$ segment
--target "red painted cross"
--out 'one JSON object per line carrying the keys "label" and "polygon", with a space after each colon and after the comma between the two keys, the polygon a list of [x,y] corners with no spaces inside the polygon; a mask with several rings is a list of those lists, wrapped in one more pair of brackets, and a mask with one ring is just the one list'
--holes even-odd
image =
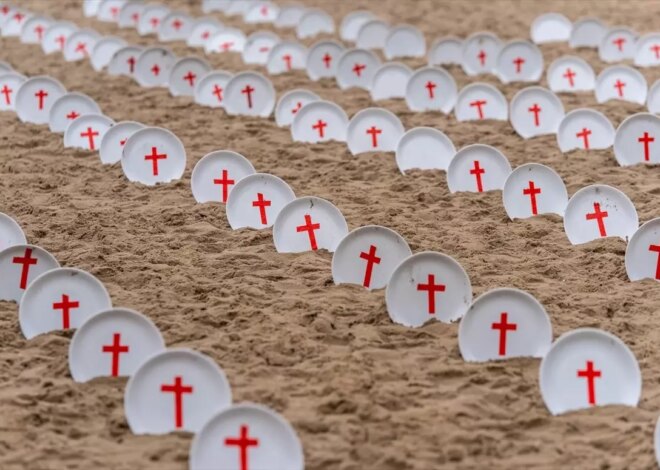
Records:
{"label": "red painted cross", "polygon": [[593,361],[586,361],[586,369],[577,371],[577,378],[587,378],[588,396],[588,402],[591,406],[596,404],[595,391],[595,378],[600,378],[602,375],[602,371],[594,369],[594,365]]}
{"label": "red painted cross", "polygon": [[0,7],[0,11],[3,15],[7,15],[9,13],[10,9],[10,7],[6,5],[2,5],[4,6]]}
{"label": "red painted cross", "polygon": [[614,87],[617,88],[619,97],[623,97],[623,87],[627,86],[626,85],[626,83],[621,81],[620,79],[616,79],[618,80],[614,83]]}
{"label": "red painted cross", "polygon": [[429,95],[429,98],[432,99],[434,98],[434,90],[437,86],[434,82],[428,81],[427,82],[425,86],[425,87],[428,91]]}
{"label": "red painted cross", "polygon": [[79,52],[83,54],[84,55],[88,55],[86,43],[80,42],[77,43],[74,53],[75,52]]}
{"label": "red painted cross", "polygon": [[67,113],[66,118],[72,120],[73,120],[80,116],[75,110],[73,110],[68,114]]}
{"label": "red painted cross", "polygon": [[478,60],[479,59],[481,66],[485,66],[485,62],[487,55],[484,50],[480,50],[479,54],[477,56]]}
{"label": "red painted cross", "polygon": [[[658,258],[656,266],[656,271],[655,278],[656,280],[660,280],[660,257],[659,255]],[[649,251],[658,253],[660,255],[660,245],[650,245],[649,247]]]}
{"label": "red painted cross", "polygon": [[472,107],[476,107],[478,112],[479,119],[483,119],[484,117],[482,105],[483,107],[486,103],[487,105],[487,100],[476,100],[471,102],[468,104]]}
{"label": "red painted cross", "polygon": [[268,53],[266,52],[270,51],[270,47],[268,46],[263,46],[259,48],[258,51],[262,53]]}
{"label": "red painted cross", "polygon": [[43,38],[43,33],[45,29],[43,25],[37,25],[34,29],[34,31],[37,35],[40,42]]}
{"label": "red painted cross", "polygon": [[324,128],[327,127],[327,123],[319,119],[316,124],[315,123],[312,127],[313,129],[318,130],[320,138],[324,138]]}
{"label": "red painted cross", "polygon": [[528,111],[534,114],[534,122],[536,127],[540,127],[539,113],[541,112],[542,108],[537,105],[539,104],[535,103],[532,107],[528,108]]}
{"label": "red painted cross", "polygon": [[607,236],[604,222],[604,218],[608,217],[608,211],[601,211],[600,203],[594,203],[593,205],[594,209],[594,213],[586,213],[586,220],[597,220],[598,227],[600,236],[603,237]]}
{"label": "red painted cross", "polygon": [[204,40],[206,40],[210,37],[210,33],[209,31],[205,31],[201,34],[201,38]]}
{"label": "red painted cross", "polygon": [[123,147],[125,144],[127,140],[127,138],[123,138],[125,139],[120,140],[120,142],[119,142],[121,147]]}
{"label": "red painted cross", "polygon": [[353,68],[352,71],[359,77],[361,77],[362,69],[363,71],[366,67],[366,65],[356,63]]}
{"label": "red painted cross", "polygon": [[443,292],[446,290],[446,286],[441,284],[435,284],[435,274],[428,274],[427,284],[417,283],[417,291],[427,291],[428,295],[428,314],[436,314],[436,304],[435,300],[436,296],[436,292]]}
{"label": "red painted cross", "polygon": [[66,37],[63,35],[61,35],[55,38],[55,42],[59,43],[59,47],[61,51],[62,50],[64,49],[64,45],[66,41]]}
{"label": "red painted cross", "polygon": [[194,390],[192,386],[183,385],[183,381],[181,376],[175,376],[174,384],[161,384],[161,392],[168,393],[166,392],[174,393],[175,403],[175,428],[183,428],[183,394],[188,393],[192,394]]}
{"label": "red painted cross", "polygon": [[528,188],[523,189],[523,195],[530,195],[532,215],[538,215],[536,195],[542,192],[541,188],[535,187],[534,181],[529,181],[529,184]]}
{"label": "red painted cross", "polygon": [[485,169],[481,168],[480,166],[480,162],[476,160],[475,159],[473,169],[470,170],[470,174],[475,175],[477,187],[478,192],[483,192],[482,175],[485,174]]}
{"label": "red painted cross", "polygon": [[133,20],[134,24],[137,24],[139,21],[139,13],[136,12],[131,15],[131,19]]}
{"label": "red painted cross", "polygon": [[160,72],[160,67],[157,65],[159,64],[154,64],[151,69],[150,69],[155,76],[158,76]]}
{"label": "red painted cross", "polygon": [[649,48],[654,52],[655,56],[656,59],[660,59],[660,45],[658,44],[655,44]]}
{"label": "red painted cross", "polygon": [[261,7],[260,12],[262,16],[266,17],[268,14],[268,6],[265,5]]}
{"label": "red painted cross", "polygon": [[224,52],[226,52],[233,46],[234,42],[227,42],[220,44],[219,48],[220,47]]}
{"label": "red painted cross", "polygon": [[241,92],[242,93],[246,95],[248,106],[251,110],[252,107],[252,93],[256,90],[248,84]]}
{"label": "red painted cross", "polygon": [[77,301],[70,301],[69,295],[63,294],[61,302],[56,302],[52,304],[53,310],[62,310],[62,319],[63,329],[70,329],[70,314],[72,309],[76,309],[80,307],[80,303]]}
{"label": "red painted cross", "polygon": [[149,21],[151,24],[153,29],[156,29],[158,26],[160,22],[160,19],[156,17],[152,17]]}
{"label": "red painted cross", "polygon": [[589,137],[592,133],[591,129],[583,128],[581,132],[577,133],[576,132],[576,137],[580,137],[584,139],[583,140],[584,147],[587,151],[589,148]]}
{"label": "red painted cross", "polygon": [[644,160],[649,162],[650,158],[650,146],[649,144],[655,141],[654,137],[650,136],[648,132],[644,132],[643,136],[638,138],[638,142],[643,143],[644,147]]}
{"label": "red painted cross", "polygon": [[236,438],[225,438],[225,446],[238,446],[240,454],[240,470],[249,470],[248,463],[248,453],[249,447],[258,447],[259,443],[259,440],[255,438],[249,438],[249,431],[247,425],[241,425],[240,430],[240,437]]}
{"label": "red painted cross", "polygon": [[616,39],[611,42],[616,45],[619,51],[622,52],[623,50],[623,45],[626,41],[626,39],[621,37],[620,37]]}
{"label": "red painted cross", "polygon": [[222,179],[213,179],[213,183],[217,185],[222,185],[222,203],[226,203],[228,198],[229,186],[235,184],[235,180],[229,178],[227,169],[222,169]]}
{"label": "red painted cross", "polygon": [[563,75],[564,78],[567,78],[571,87],[574,87],[574,78],[576,75],[576,73],[569,67]]}
{"label": "red painted cross", "polygon": [[508,323],[508,313],[502,312],[500,316],[500,322],[498,323],[496,322],[491,324],[491,329],[495,330],[499,330],[499,348],[498,352],[499,356],[506,356],[507,331],[517,331],[517,324],[513,323]]}
{"label": "red painted cross", "polygon": [[378,144],[377,136],[382,133],[382,130],[377,128],[373,125],[372,127],[366,130],[366,133],[371,135],[372,141],[372,147],[375,148],[379,145]]}
{"label": "red painted cross", "polygon": [[298,101],[296,105],[291,111],[292,114],[296,114],[301,108],[302,107],[302,103]]}
{"label": "red painted cross", "polygon": [[0,91],[1,93],[5,95],[5,100],[7,105],[10,105],[11,103],[10,95],[13,91],[14,90],[7,87],[6,83]]}
{"label": "red painted cross", "polygon": [[43,90],[39,90],[35,95],[38,99],[38,108],[39,110],[43,110],[44,104],[44,98],[48,96],[49,94]]}
{"label": "red painted cross", "polygon": [[192,87],[194,87],[194,83],[197,76],[197,75],[192,73],[192,71],[188,71],[187,75],[186,75],[182,78],[190,83],[188,84]]}
{"label": "red painted cross", "polygon": [[368,253],[362,252],[360,254],[360,258],[366,260],[367,264],[363,284],[364,287],[369,288],[371,282],[373,267],[374,264],[380,264],[381,258],[376,256],[377,247],[371,244]]}
{"label": "red painted cross", "polygon": [[129,346],[121,344],[121,333],[113,333],[113,343],[110,345],[102,345],[102,352],[112,354],[112,358],[111,375],[115,377],[119,376],[119,371],[120,353],[129,353]]}
{"label": "red painted cross", "polygon": [[326,69],[329,69],[332,60],[332,56],[328,53],[327,53],[323,56],[322,60],[325,64]]}
{"label": "red painted cross", "polygon": [[117,18],[118,15],[120,10],[118,7],[111,7],[110,10],[111,14],[113,18]]}
{"label": "red painted cross", "polygon": [[32,257],[33,248],[26,248],[25,252],[23,257],[15,257],[11,260],[13,264],[22,264],[22,269],[20,283],[19,285],[20,289],[26,289],[29,274],[30,266],[38,264],[38,259]]}
{"label": "red painted cross", "polygon": [[282,60],[286,63],[287,70],[289,70],[290,71],[292,67],[291,63],[292,59],[292,56],[289,54],[287,54],[282,56]]}
{"label": "red painted cross", "polygon": [[145,161],[152,160],[152,168],[153,176],[159,176],[159,171],[158,160],[163,160],[167,159],[168,155],[166,154],[157,154],[157,147],[153,146],[152,149],[152,154],[144,156]]}
{"label": "red painted cross", "polygon": [[94,137],[99,136],[99,132],[98,131],[94,131],[91,127],[88,127],[86,131],[86,132],[79,133],[81,137],[86,137],[88,138],[89,146],[89,150],[95,150],[95,146]]}
{"label": "red painted cross", "polygon": [[218,102],[222,102],[223,98],[222,99],[223,88],[216,84],[214,86],[212,94],[216,96],[218,100]]}
{"label": "red painted cross", "polygon": [[178,31],[183,25],[182,21],[178,19],[175,19],[172,23],[173,28]]}
{"label": "red painted cross", "polygon": [[16,13],[13,17],[16,21],[20,23],[24,18],[26,16],[19,12],[20,13]]}
{"label": "red painted cross", "polygon": [[296,227],[296,232],[308,232],[309,239],[312,251],[318,249],[316,237],[314,231],[321,228],[320,223],[312,223],[311,215],[305,214],[304,219],[305,217],[305,225],[301,225]]}
{"label": "red painted cross", "polygon": [[264,199],[263,193],[257,193],[257,200],[253,201],[252,204],[253,207],[258,207],[260,212],[260,217],[262,225],[267,225],[267,218],[266,207],[270,207],[272,202],[269,200]]}
{"label": "red painted cross", "polygon": [[513,61],[514,66],[515,64],[516,69],[516,73],[521,73],[522,64],[523,64],[527,61],[521,57],[516,57]]}
{"label": "red painted cross", "polygon": [[129,70],[131,74],[134,73],[134,69],[136,61],[135,57],[132,56],[127,59],[127,63],[129,64]]}

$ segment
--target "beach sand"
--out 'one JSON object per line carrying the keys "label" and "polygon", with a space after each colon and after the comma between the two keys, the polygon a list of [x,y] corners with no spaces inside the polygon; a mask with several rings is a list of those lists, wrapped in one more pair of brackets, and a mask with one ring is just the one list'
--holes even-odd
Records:
{"label": "beach sand", "polygon": [[[61,135],[50,133],[47,127],[20,123],[14,113],[0,113],[0,210],[18,220],[30,241],[51,251],[64,266],[86,269],[106,284],[115,305],[142,311],[157,324],[168,346],[193,348],[213,358],[226,371],[236,401],[258,401],[278,411],[291,422],[303,442],[307,468],[348,470],[568,468],[593,469],[654,468],[652,432],[660,409],[660,287],[653,281],[629,283],[624,266],[625,241],[613,238],[571,247],[558,216],[546,216],[511,222],[504,211],[501,192],[449,194],[443,171],[399,173],[392,154],[374,153],[353,157],[341,142],[316,145],[292,143],[289,130],[277,127],[273,119],[229,117],[221,110],[200,107],[187,98],[172,98],[166,89],[143,89],[130,79],[95,72],[87,61],[66,64],[60,54],[45,56],[39,46],[21,44],[17,38],[1,38],[0,57],[26,75],[48,74],[60,80],[69,90],[89,94],[114,121],[133,120],[170,129],[184,142],[188,167],[182,181],[153,188],[127,182],[119,165],[102,166],[96,154],[64,148]],[[416,330],[392,324],[387,314],[383,292],[332,284],[330,253],[277,254],[269,230],[230,230],[221,204],[196,204],[190,189],[190,173],[203,154],[227,148],[245,155],[259,172],[272,173],[287,181],[298,196],[313,195],[330,200],[343,212],[351,229],[374,223],[399,231],[415,252],[438,251],[454,257],[469,273],[475,297],[495,287],[515,287],[531,293],[547,308],[555,338],[573,328],[590,326],[607,330],[624,340],[639,360],[644,382],[640,408],[608,406],[552,417],[543,404],[538,385],[539,359],[524,359],[477,364],[463,362],[457,346],[457,324],[430,323]],[[16,304],[0,301],[0,469],[132,469],[185,470],[191,435],[133,436],[122,411],[125,380],[101,379],[78,385],[70,377],[67,360],[71,332],[50,333],[26,342],[19,331]],[[618,167],[611,150],[560,154],[554,135],[523,141],[507,122],[457,122],[452,115],[410,112],[402,99],[373,103],[365,90],[340,90],[333,81],[312,82],[303,71],[271,77],[278,94],[296,88],[306,88],[342,106],[350,116],[368,106],[381,106],[397,113],[406,127],[431,126],[443,130],[458,148],[472,143],[492,144],[505,154],[514,167],[530,161],[549,165],[563,177],[570,194],[591,183],[614,185],[632,198],[642,223],[659,216],[660,167]],[[506,40],[529,37],[529,25],[538,14],[557,10],[572,19],[595,15],[611,25],[625,25],[643,34],[659,29],[660,1],[438,1],[362,0],[334,2],[306,0],[304,4],[322,7],[338,21],[350,11],[367,7],[392,24],[409,23],[421,28],[429,44],[437,37],[489,30]],[[156,39],[83,17],[80,1],[25,0],[24,7],[141,44],[156,44]],[[615,101],[598,105],[593,94],[560,95],[566,110],[588,106],[601,111],[615,124],[646,107]],[[594,50],[572,50],[564,43],[541,46],[546,65],[567,53],[585,58],[598,73],[605,67]],[[478,80],[494,84],[510,99],[524,84],[502,85],[493,75],[469,79],[458,66],[449,68],[459,87]],[[237,54],[205,57],[215,68],[233,71],[266,69],[244,65]],[[198,17],[202,14],[199,1],[178,1],[171,4]],[[177,56],[204,54],[180,42],[170,45]],[[253,26],[215,14],[221,20],[250,32],[272,26]],[[659,68],[642,71],[650,85],[660,77]],[[282,37],[295,38],[292,30],[277,31]],[[426,60],[404,60],[415,68]]]}

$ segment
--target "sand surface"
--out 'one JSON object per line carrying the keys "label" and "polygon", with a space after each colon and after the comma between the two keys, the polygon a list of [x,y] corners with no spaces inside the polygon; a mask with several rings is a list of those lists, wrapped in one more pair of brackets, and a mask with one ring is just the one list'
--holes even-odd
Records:
{"label": "sand surface", "polygon": [[[89,94],[113,120],[134,120],[172,130],[184,142],[189,159],[184,180],[152,189],[127,182],[119,165],[103,167],[95,154],[63,148],[62,137],[43,127],[23,124],[11,113],[0,113],[0,209],[22,224],[29,241],[50,250],[64,266],[86,269],[105,283],[116,306],[131,307],[153,318],[169,346],[196,348],[216,360],[228,375],[236,401],[256,401],[272,407],[291,421],[303,442],[308,469],[346,470],[566,468],[595,469],[654,468],[652,434],[660,406],[660,286],[652,281],[629,283],[624,269],[624,241],[609,239],[572,247],[557,216],[509,222],[498,192],[450,195],[443,172],[399,173],[392,154],[350,155],[344,144],[293,145],[288,129],[278,128],[272,119],[232,118],[183,98],[172,98],[166,89],[143,89],[131,80],[96,73],[88,62],[65,63],[59,54],[44,56],[40,48],[8,37],[0,41],[0,57],[27,75],[50,74],[71,90]],[[594,326],[616,334],[628,344],[640,362],[644,383],[640,408],[609,407],[550,417],[538,389],[538,359],[482,364],[464,364],[457,347],[457,325],[433,323],[416,330],[393,325],[387,315],[383,291],[369,292],[356,286],[333,286],[329,252],[282,255],[275,252],[270,231],[230,230],[222,204],[196,205],[190,190],[190,171],[203,154],[222,148],[242,152],[258,170],[284,178],[298,195],[317,195],[339,206],[352,229],[372,223],[390,227],[406,237],[413,251],[436,250],[457,258],[470,275],[475,296],[496,287],[518,287],[538,297],[551,317],[555,337],[575,327]],[[190,434],[138,438],[130,433],[122,411],[125,380],[98,380],[82,385],[73,383],[66,362],[71,333],[51,333],[26,342],[19,331],[16,305],[0,301],[0,469],[138,469],[179,470],[187,468]],[[367,7],[392,23],[407,22],[422,28],[429,42],[438,37],[490,30],[504,39],[529,38],[529,25],[539,13],[558,10],[573,20],[590,14],[644,33],[659,30],[660,2],[404,1],[400,0],[306,1],[330,12],[338,22],[348,11]],[[409,112],[403,100],[378,103],[400,116],[406,128],[425,125],[443,129],[458,148],[471,143],[493,144],[516,166],[530,161],[550,165],[564,178],[570,194],[590,183],[610,184],[624,191],[635,203],[642,223],[659,215],[659,167],[619,168],[611,150],[560,154],[554,135],[523,141],[506,122],[457,123],[452,115]],[[340,91],[333,81],[311,82],[303,71],[272,78],[278,94],[300,86],[341,105],[350,115],[373,104],[364,90]],[[25,7],[123,37],[132,43],[151,44],[157,40],[82,17],[81,1],[26,0]],[[600,104],[591,93],[560,96],[567,110],[587,106],[603,111],[615,125],[644,107],[618,102]],[[566,43],[542,46],[546,65],[565,53],[585,57],[598,73],[605,67],[594,50],[571,50]],[[207,58],[216,69],[246,70],[238,56],[216,55]],[[503,85],[492,76],[483,76],[511,98],[523,84]],[[202,14],[199,1],[171,2],[197,16]],[[176,42],[171,48],[179,55],[202,53]],[[474,80],[452,66],[459,88]],[[660,77],[658,70],[642,70],[650,84]],[[224,22],[254,31],[233,17]],[[425,61],[405,61],[416,68]],[[292,39],[293,31],[277,32]]]}

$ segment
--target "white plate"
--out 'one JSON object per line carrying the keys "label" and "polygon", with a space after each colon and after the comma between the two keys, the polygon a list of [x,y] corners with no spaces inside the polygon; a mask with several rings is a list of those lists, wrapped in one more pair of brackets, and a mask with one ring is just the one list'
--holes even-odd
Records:
{"label": "white plate", "polygon": [[29,78],[23,82],[16,92],[15,99],[15,107],[17,115],[22,122],[27,122],[35,124],[46,124],[49,122],[50,110],[55,101],[67,92],[61,83],[53,78],[46,76],[39,76]]}
{"label": "white plate", "polygon": [[189,349],[169,349],[148,358],[130,378],[126,386],[124,398],[124,406],[126,419],[133,434],[164,434],[175,431],[199,432],[212,414],[231,406],[231,390],[223,370],[207,356]]}
{"label": "white plate", "polygon": [[599,184],[585,187],[576,192],[570,199],[566,208],[564,219],[564,229],[569,240],[573,245],[587,243],[600,238],[618,236],[627,242],[639,228],[639,222],[637,212],[631,200],[623,192],[613,187]]}
{"label": "white plate", "polygon": [[21,300],[25,291],[29,286],[31,282],[42,274],[48,271],[59,267],[59,263],[52,255],[42,248],[32,245],[24,244],[18,244],[0,251],[0,296],[0,300],[14,301],[20,304]]}
{"label": "white plate", "polygon": [[243,115],[265,117],[269,117],[272,113],[275,106],[276,95],[272,82],[261,74],[256,72],[241,72],[234,75],[226,84],[224,96],[224,107],[229,115]]}
{"label": "white plate", "polygon": [[519,135],[525,139],[541,135],[554,134],[558,131],[559,125],[565,114],[564,108],[561,100],[552,92],[545,88],[535,86],[521,89],[511,100],[509,114],[511,123],[514,129]]}
{"label": "white plate", "polygon": [[636,358],[627,346],[617,337],[604,331],[592,328],[580,328],[566,333],[556,340],[541,363],[539,379],[541,394],[548,409],[554,415],[595,406],[617,405],[637,406],[640,398],[642,385],[641,373]]}
{"label": "white plate", "polygon": [[346,283],[360,285],[370,290],[379,289],[386,287],[395,268],[405,259],[412,255],[410,248],[405,240],[396,232],[386,227],[370,225],[357,228],[352,231],[342,239],[336,249],[332,259],[332,274],[335,284],[342,284]]}
{"label": "white plate", "polygon": [[553,213],[563,217],[568,201],[568,194],[563,181],[559,175],[549,167],[535,163],[527,163],[518,167],[510,173],[505,182],[503,190],[503,201],[506,212],[510,219],[527,218],[542,214]]}
{"label": "white plate", "polygon": [[194,167],[191,178],[191,187],[193,195],[198,203],[215,202],[226,203],[229,195],[236,183],[245,177],[255,173],[254,167],[243,155],[227,150],[218,150],[205,155]]}
{"label": "white plate", "polygon": [[406,87],[405,96],[408,107],[413,111],[423,111],[434,110],[449,114],[455,106],[458,97],[457,86],[455,81],[451,75],[444,69],[440,67],[425,67],[416,70],[409,80]]}
{"label": "white plate", "polygon": [[278,215],[273,228],[273,240],[277,251],[281,253],[296,253],[321,249],[333,252],[339,243],[348,233],[348,227],[343,215],[338,208],[328,201],[317,197],[309,196],[296,199],[284,206]]}
{"label": "white plate", "polygon": [[454,111],[457,121],[464,121],[489,119],[502,120],[508,120],[508,105],[505,97],[499,90],[490,84],[482,83],[473,83],[464,87],[458,94]]}
{"label": "white plate", "polygon": [[89,273],[76,268],[56,268],[43,273],[33,280],[25,292],[21,301],[18,314],[19,322],[22,333],[28,339],[51,331],[75,329],[82,325],[85,321],[97,314],[112,307],[111,299],[104,285],[95,277]]}
{"label": "white plate", "polygon": [[392,152],[396,151],[398,143],[405,132],[403,125],[397,116],[390,111],[382,108],[368,108],[360,111],[353,116],[348,125],[347,130],[347,142],[349,150],[353,155],[370,152]]}
{"label": "white plate", "polygon": [[505,181],[511,172],[511,167],[506,157],[498,150],[492,146],[481,144],[473,144],[464,147],[459,150],[451,161],[447,170],[447,181],[450,192],[466,191],[471,192],[482,192],[503,189]]}
{"label": "white plate", "polygon": [[99,153],[100,160],[104,164],[113,164],[117,163],[121,160],[124,146],[130,136],[139,130],[145,127],[143,124],[133,121],[123,121],[115,124],[109,129],[105,133],[100,142]]}
{"label": "white plate", "polygon": [[660,281],[660,218],[655,218],[645,223],[633,234],[627,246],[625,257],[625,265],[628,276],[631,281],[638,281],[644,279],[652,279]]}
{"label": "white plate", "polygon": [[453,142],[442,132],[434,128],[426,127],[418,127],[409,130],[401,137],[397,146],[395,158],[400,171],[404,174],[406,170],[413,169],[417,169],[428,170],[437,169],[446,171],[456,152]]}
{"label": "white plate", "polygon": [[194,96],[195,87],[199,79],[210,71],[211,67],[205,60],[195,57],[186,57],[177,60],[172,66],[169,73],[168,84],[170,92],[173,96]]}
{"label": "white plate", "polygon": [[472,300],[472,289],[469,277],[460,264],[448,255],[434,252],[423,252],[411,256],[403,260],[395,269],[387,286],[385,295],[388,313],[393,322],[411,327],[419,327],[431,320],[437,320],[447,323],[457,320],[463,316],[468,309]]}
{"label": "white plate", "polygon": [[27,242],[26,238],[19,224],[13,219],[4,213],[0,213],[0,252],[13,246],[20,245],[25,245]]}
{"label": "white plate", "polygon": [[92,151],[96,151],[100,148],[101,141],[106,132],[114,125],[114,121],[108,117],[100,114],[85,114],[72,121],[66,128],[64,135],[64,146]]}
{"label": "white plate", "polygon": [[181,178],[185,170],[186,164],[186,151],[181,141],[170,131],[162,128],[146,127],[133,133],[125,143],[121,161],[123,171],[129,181],[142,183],[150,186],[160,183],[167,183]]}
{"label": "white plate", "polygon": [[304,457],[301,443],[291,425],[280,415],[262,405],[243,403],[225,409],[211,417],[201,430],[194,436],[190,451],[189,466],[190,470],[205,470],[215,467],[218,462],[223,462],[223,467],[232,469],[265,468],[296,470],[304,470]]}
{"label": "white plate", "polygon": [[295,199],[295,194],[288,184],[281,179],[273,175],[261,173],[256,173],[245,177],[236,183],[229,195],[226,207],[227,220],[233,230],[244,228],[264,229],[272,226],[283,207]]}
{"label": "white plate", "polygon": [[227,84],[233,75],[229,72],[217,70],[213,70],[199,78],[194,91],[194,99],[196,103],[206,106],[213,107],[224,107],[224,95]]}
{"label": "white plate", "polygon": [[102,114],[99,105],[90,97],[81,93],[75,92],[68,92],[57,99],[53,104],[50,110],[49,127],[51,132],[64,133],[71,122],[81,116],[88,114]]}
{"label": "white plate", "polygon": [[521,357],[544,357],[552,344],[552,328],[550,320],[544,308],[539,301],[527,292],[510,288],[498,288],[484,293],[475,300],[459,324],[458,338],[460,351],[464,360],[480,362]]}
{"label": "white plate", "polygon": [[560,150],[564,153],[576,149],[605,149],[612,146],[614,139],[615,131],[613,126],[609,120],[601,113],[595,110],[587,108],[575,109],[567,113],[561,121],[557,133],[557,140]]}
{"label": "white plate", "polygon": [[369,90],[377,69],[381,66],[381,62],[374,53],[365,49],[351,49],[343,52],[338,61],[336,75],[337,83],[341,89],[346,89],[354,87]]}
{"label": "white plate", "polygon": [[619,126],[615,135],[613,147],[615,157],[621,166],[627,166],[641,163],[650,164],[656,164],[660,163],[660,118],[656,115],[648,113],[640,113],[627,117]]}
{"label": "white plate", "polygon": [[68,359],[70,372],[74,381],[79,382],[86,382],[98,377],[108,377],[131,376],[146,359],[165,350],[165,344],[160,332],[149,318],[130,309],[118,308],[112,308],[101,312],[93,316],[83,323],[75,333],[70,343]]}
{"label": "white plate", "polygon": [[290,126],[299,110],[308,104],[315,101],[319,101],[320,97],[314,93],[303,89],[295,89],[285,93],[280,99],[275,110],[275,119],[278,126],[282,127],[286,127]]}
{"label": "white plate", "polygon": [[555,42],[567,42],[570,38],[573,25],[570,20],[560,13],[545,13],[535,18],[530,29],[530,35],[534,43],[539,44]]}

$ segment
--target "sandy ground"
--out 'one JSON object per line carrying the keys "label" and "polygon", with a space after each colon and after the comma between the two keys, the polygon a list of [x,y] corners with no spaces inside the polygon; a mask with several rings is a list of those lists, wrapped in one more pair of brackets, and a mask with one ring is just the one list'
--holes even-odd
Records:
{"label": "sandy ground", "polygon": [[[50,74],[70,89],[91,95],[111,118],[167,127],[183,140],[189,156],[184,180],[154,189],[127,183],[119,166],[102,166],[96,155],[63,148],[62,138],[43,127],[21,124],[12,113],[0,113],[0,210],[16,218],[31,241],[51,251],[63,265],[86,269],[106,283],[115,304],[142,311],[155,321],[170,346],[192,347],[212,357],[226,370],[236,401],[257,401],[274,408],[290,420],[302,439],[308,469],[569,468],[654,468],[652,433],[660,404],[660,286],[652,281],[629,283],[624,268],[625,242],[609,238],[573,248],[567,241],[560,218],[549,216],[510,223],[503,209],[500,192],[450,195],[443,172],[399,173],[391,153],[352,157],[343,144],[292,145],[288,130],[278,128],[272,120],[236,118],[169,96],[166,89],[143,89],[129,79],[97,74],[87,62],[65,63],[60,55],[43,56],[40,48],[0,39],[0,57],[27,75]],[[387,316],[383,291],[369,292],[355,286],[333,286],[329,252],[282,255],[275,252],[270,231],[230,230],[221,204],[196,205],[189,188],[191,168],[204,154],[217,149],[231,149],[246,155],[258,170],[283,177],[299,195],[316,195],[330,200],[342,210],[351,228],[377,223],[398,230],[415,251],[437,250],[455,257],[470,274],[475,296],[496,287],[516,287],[529,291],[542,302],[551,317],[555,336],[582,325],[602,328],[623,338],[638,358],[645,381],[640,408],[607,407],[552,418],[544,407],[538,388],[538,359],[481,364],[464,364],[457,347],[457,325],[434,323],[415,330],[393,325]],[[71,333],[46,334],[28,342],[21,337],[14,303],[0,303],[0,469],[185,469],[191,435],[135,437],[128,429],[123,412],[123,380],[98,380],[82,385],[72,383],[66,359]],[[646,33],[658,29],[660,1],[590,2],[360,0],[336,2],[307,0],[329,11],[338,20],[355,8],[369,8],[393,23],[406,22],[421,27],[429,41],[448,34],[464,37],[477,30],[490,30],[504,39],[528,38],[531,21],[540,13],[558,10],[574,20],[587,14]],[[528,161],[550,165],[564,178],[570,194],[590,183],[614,184],[634,201],[642,223],[658,216],[659,167],[618,168],[611,150],[560,154],[553,135],[524,142],[506,122],[457,123],[451,115],[409,112],[401,100],[381,103],[399,115],[407,128],[424,125],[442,128],[458,147],[473,143],[491,144],[503,151],[514,167]],[[301,86],[343,106],[350,115],[373,104],[364,90],[339,91],[332,80],[314,84],[301,72],[272,78],[278,93]],[[30,0],[24,6],[145,45],[157,40],[82,17],[81,1]],[[603,111],[616,125],[643,107],[616,101],[597,106],[593,95],[561,96],[567,110],[587,106]],[[566,44],[542,46],[547,66],[556,57],[569,53],[583,56],[600,72],[604,67],[593,50],[571,51]],[[217,55],[207,58],[217,69],[246,70],[237,56]],[[493,77],[481,77],[512,97],[523,85],[502,85]],[[178,2],[174,5],[200,16],[199,1]],[[470,82],[459,68],[450,68],[460,87]],[[176,42],[172,47],[178,55],[201,54]],[[660,77],[660,70],[642,70],[650,84]],[[219,16],[222,20],[251,31],[258,29]]]}

